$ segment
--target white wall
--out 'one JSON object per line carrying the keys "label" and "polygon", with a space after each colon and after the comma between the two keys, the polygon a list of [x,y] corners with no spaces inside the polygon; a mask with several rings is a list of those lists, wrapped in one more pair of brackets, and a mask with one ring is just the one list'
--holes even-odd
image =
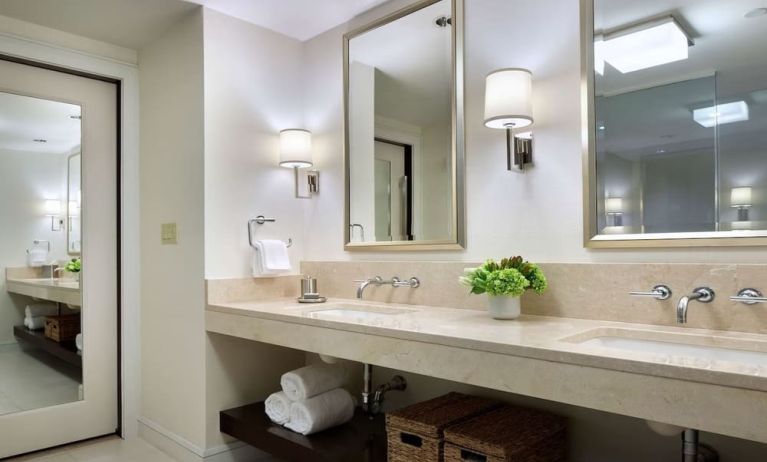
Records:
{"label": "white wall", "polygon": [[247,220],[261,214],[278,220],[256,227],[255,238],[293,239],[294,244],[290,251],[292,263],[297,272],[304,246],[302,219],[303,201],[294,197],[293,171],[279,166],[279,131],[286,128],[303,128],[301,77],[302,42],[207,9],[205,13],[205,139],[206,277],[210,279],[250,277],[252,249],[248,245],[246,226]]}
{"label": "white wall", "polygon": [[51,218],[45,216],[44,201],[48,199],[61,200],[62,204],[66,203],[67,156],[63,154],[47,154],[31,152],[0,150],[0,215],[3,225],[2,237],[0,237],[0,345],[6,343],[15,343],[12,326],[22,324],[24,304],[30,300],[22,297],[15,298],[5,291],[5,267],[25,267],[27,263],[25,250],[32,247],[32,241],[38,239],[51,241],[50,261],[61,261],[67,259],[66,246],[66,230],[51,231]]}
{"label": "white wall", "polygon": [[[141,417],[201,447],[205,445],[205,388],[204,281],[203,156],[204,152],[202,11],[196,10],[174,26],[160,39],[141,51],[139,57],[141,96],[141,284],[142,288],[141,337],[142,396]],[[178,227],[178,245],[160,245],[160,224],[175,222]]]}
{"label": "white wall", "polygon": [[[547,262],[762,262],[767,256],[767,249],[744,248],[635,250],[589,250],[582,247],[582,199],[579,43],[578,2],[570,0],[544,0],[533,2],[511,2],[504,0],[472,0],[466,2],[466,67],[467,249],[462,252],[396,253],[343,252],[343,211],[342,62],[341,36],[344,32],[408,3],[403,1],[392,2],[307,42],[305,46],[306,127],[314,132],[316,163],[322,173],[322,196],[306,205],[307,247],[303,257],[308,260],[336,260],[355,259],[378,260],[482,260],[486,258],[520,253],[532,260]],[[534,74],[535,166],[523,175],[505,171],[505,140],[503,132],[483,127],[484,76],[490,71],[502,67],[528,67]]]}
{"label": "white wall", "polygon": [[[203,12],[204,19],[205,179],[205,269],[206,279],[251,277],[250,259],[254,251],[247,245],[246,220],[261,214],[278,220],[256,228],[257,237],[286,239],[291,236],[295,243],[289,250],[294,268],[298,271],[303,247],[302,222],[302,199],[294,198],[293,171],[279,167],[278,132],[285,128],[303,127],[302,94],[300,86],[302,46],[298,41],[206,8]],[[198,398],[206,403],[206,448],[216,448],[228,442],[218,430],[219,411],[264,399],[279,387],[279,376],[287,370],[303,365],[303,353],[220,335],[207,335],[204,361],[206,394]]]}

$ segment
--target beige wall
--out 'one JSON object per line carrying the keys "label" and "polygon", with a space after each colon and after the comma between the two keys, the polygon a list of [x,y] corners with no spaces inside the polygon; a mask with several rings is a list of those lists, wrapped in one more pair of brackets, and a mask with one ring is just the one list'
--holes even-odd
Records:
{"label": "beige wall", "polygon": [[[141,275],[142,417],[201,447],[205,444],[205,370],[204,299],[203,182],[203,35],[201,10],[196,10],[169,30],[165,36],[141,51],[139,59],[141,95]],[[173,222],[178,224],[178,245],[160,245],[160,224]]]}

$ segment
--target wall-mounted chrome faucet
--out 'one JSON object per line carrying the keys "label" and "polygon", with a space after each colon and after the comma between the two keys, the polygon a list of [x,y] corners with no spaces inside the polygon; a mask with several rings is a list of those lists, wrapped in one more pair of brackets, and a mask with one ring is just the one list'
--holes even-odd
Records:
{"label": "wall-mounted chrome faucet", "polygon": [[401,280],[395,276],[388,280],[384,280],[381,276],[377,276],[369,279],[354,281],[360,284],[357,289],[357,299],[363,299],[364,290],[371,285],[379,286],[384,285],[390,285],[396,288],[401,287],[418,288],[420,285],[420,281],[415,276],[405,281]]}
{"label": "wall-mounted chrome faucet", "polygon": [[709,303],[715,299],[715,292],[711,289],[707,287],[699,287],[694,290],[692,294],[681,298],[678,303],[676,312],[677,316],[677,322],[681,324],[687,323],[688,302],[696,300],[702,303]]}

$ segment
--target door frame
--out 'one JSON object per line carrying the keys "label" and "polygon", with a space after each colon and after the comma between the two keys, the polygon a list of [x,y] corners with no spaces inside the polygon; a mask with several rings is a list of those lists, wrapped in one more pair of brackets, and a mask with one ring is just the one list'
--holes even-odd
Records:
{"label": "door frame", "polygon": [[139,248],[139,114],[138,69],[136,64],[63,47],[35,39],[29,39],[0,30],[0,59],[113,83],[117,86],[117,185],[118,279],[117,283],[118,335],[117,349],[118,353],[118,419],[116,433],[124,438],[132,438],[138,436],[138,423],[140,391],[140,337],[139,332],[140,310],[140,253],[129,250]]}

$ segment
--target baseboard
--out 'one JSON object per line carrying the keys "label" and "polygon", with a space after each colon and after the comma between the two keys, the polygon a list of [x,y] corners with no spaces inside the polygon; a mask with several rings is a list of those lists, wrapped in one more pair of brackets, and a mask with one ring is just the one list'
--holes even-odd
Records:
{"label": "baseboard", "polygon": [[208,448],[202,448],[183,437],[165,428],[145,417],[139,417],[139,435],[146,441],[180,462],[268,462],[274,460],[271,456],[241,442],[235,442]]}

